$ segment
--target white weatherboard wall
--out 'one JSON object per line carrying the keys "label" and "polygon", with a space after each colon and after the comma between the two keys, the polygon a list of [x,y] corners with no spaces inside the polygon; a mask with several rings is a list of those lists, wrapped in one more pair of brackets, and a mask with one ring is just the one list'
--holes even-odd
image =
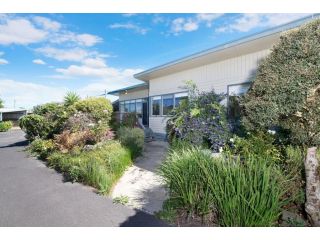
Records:
{"label": "white weatherboard wall", "polygon": [[121,93],[119,96],[119,101],[128,100],[132,100],[137,99],[144,98],[148,97],[148,89],[143,89],[145,90],[132,91],[128,91],[128,93],[126,94]]}
{"label": "white weatherboard wall", "polygon": [[[269,49],[265,49],[260,51],[232,58],[222,61],[209,64],[172,74],[157,78],[151,79],[149,82],[149,95],[154,96],[184,91],[181,87],[185,85],[184,81],[192,80],[197,86],[200,91],[209,91],[213,89],[218,93],[227,93],[227,86],[231,84],[237,84],[251,81],[255,74],[259,61],[270,53]],[[161,133],[165,133],[166,117],[156,116],[150,116],[149,121],[149,126],[154,132]]]}

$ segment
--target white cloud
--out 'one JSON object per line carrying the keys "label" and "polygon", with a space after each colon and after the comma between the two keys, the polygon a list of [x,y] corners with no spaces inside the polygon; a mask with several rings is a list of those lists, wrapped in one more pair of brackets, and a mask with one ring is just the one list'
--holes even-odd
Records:
{"label": "white cloud", "polygon": [[222,16],[224,14],[215,14],[204,13],[200,14],[197,14],[192,17],[186,18],[181,17],[174,19],[171,23],[171,31],[174,35],[178,35],[183,32],[191,32],[196,30],[199,29],[199,28],[201,24],[205,24],[207,27],[211,27],[213,21],[218,18]]}
{"label": "white cloud", "polygon": [[205,22],[207,27],[211,27],[213,20],[214,20],[222,16],[224,14],[218,13],[199,13],[201,14],[197,14],[196,18],[197,18],[199,22]]}
{"label": "white cloud", "polygon": [[16,103],[16,107],[23,107],[30,108],[36,105],[41,104],[48,102],[58,101],[62,101],[63,97],[68,90],[68,89],[61,87],[52,87],[45,85],[17,81],[6,79],[0,79],[0,93],[1,97],[5,102],[7,107],[13,107],[14,100]]}
{"label": "white cloud", "polygon": [[0,19],[0,44],[6,45],[13,44],[27,45],[33,43],[37,43],[45,41],[47,42],[59,44],[63,43],[72,44],[77,46],[81,46],[90,47],[95,45],[103,40],[101,37],[94,35],[86,33],[77,33],[67,30],[65,26],[58,22],[45,17],[40,16],[36,16],[27,18],[17,17],[14,15],[3,15]]}
{"label": "white cloud", "polygon": [[80,48],[66,49],[60,49],[52,47],[42,47],[44,48],[40,48],[36,49],[36,52],[44,54],[47,58],[48,57],[55,59],[59,61],[71,61],[80,62],[84,60],[86,58],[93,54],[94,53],[91,53],[86,50]]}
{"label": "white cloud", "polygon": [[33,43],[40,42],[46,39],[47,36],[47,32],[43,30],[39,29],[38,29],[28,20],[20,18],[15,19],[5,18],[0,23],[0,44],[7,45],[12,44],[16,44],[27,45]]}
{"label": "white cloud", "polygon": [[46,64],[43,60],[39,59],[35,59],[32,61],[34,64],[45,65]]}
{"label": "white cloud", "polygon": [[52,31],[57,31],[61,28],[61,24],[59,22],[51,20],[51,19],[44,17],[39,16],[35,16],[34,18],[33,16],[33,21],[38,25],[42,27],[44,29]]}
{"label": "white cloud", "polygon": [[272,27],[293,21],[311,14],[307,13],[308,14],[295,14],[289,13],[281,14],[277,13],[265,14],[261,14],[251,13],[249,14],[241,14],[240,16],[230,23],[230,22],[216,29],[216,32],[231,32],[235,31],[242,32],[247,32],[256,28],[265,27]]}
{"label": "white cloud", "polygon": [[108,26],[112,29],[126,29],[135,31],[135,32],[143,35],[147,33],[149,29],[141,27],[141,26],[131,23],[123,23],[125,24],[119,23],[115,23]]}
{"label": "white cloud", "polygon": [[59,44],[67,42],[72,42],[77,44],[81,46],[85,46],[88,47],[96,45],[98,43],[102,42],[102,38],[99,37],[95,35],[89,34],[78,34],[71,32],[67,31],[63,31],[58,33],[53,35],[53,36],[49,41],[53,43],[57,43]]}
{"label": "white cloud", "polygon": [[0,58],[0,65],[4,65],[9,63],[6,59]]}

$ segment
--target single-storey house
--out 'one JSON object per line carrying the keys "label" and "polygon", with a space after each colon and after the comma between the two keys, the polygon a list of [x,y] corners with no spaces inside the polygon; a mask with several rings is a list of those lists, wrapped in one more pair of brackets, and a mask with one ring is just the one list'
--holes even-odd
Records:
{"label": "single-storey house", "polygon": [[0,108],[0,121],[13,121],[15,122],[19,120],[19,118],[27,114],[27,110],[25,109],[16,109],[4,108]]}
{"label": "single-storey house", "polygon": [[181,99],[188,97],[188,92],[182,88],[187,80],[192,80],[197,86],[200,91],[209,91],[214,89],[216,93],[226,93],[228,97],[225,103],[228,107],[229,116],[237,113],[237,104],[233,104],[233,96],[240,95],[246,92],[255,76],[258,64],[265,57],[269,54],[272,47],[279,39],[281,33],[287,30],[295,28],[313,19],[316,15],[301,19],[234,41],[200,52],[191,55],[147,70],[134,75],[135,78],[143,81],[143,83],[133,86],[113,91],[108,93],[114,95],[119,96],[120,115],[129,112],[136,112],[144,125],[152,129],[155,134],[165,136],[165,126],[169,111],[179,103]]}

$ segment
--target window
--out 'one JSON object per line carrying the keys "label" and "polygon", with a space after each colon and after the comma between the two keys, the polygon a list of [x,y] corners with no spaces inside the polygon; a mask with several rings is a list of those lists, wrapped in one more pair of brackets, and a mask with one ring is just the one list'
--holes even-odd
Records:
{"label": "window", "polygon": [[170,114],[170,112],[173,108],[174,103],[174,99],[173,95],[165,95],[167,96],[163,96],[162,101],[162,115],[166,115]]}
{"label": "window", "polygon": [[120,102],[120,113],[126,112],[125,111],[125,109],[124,102]]}
{"label": "window", "polygon": [[160,115],[160,109],[161,101],[161,97],[159,96],[157,97],[152,97],[152,115],[156,116]]}
{"label": "window", "polygon": [[184,100],[188,99],[188,93],[178,93],[174,95],[175,99],[175,107],[179,105],[180,104],[182,100]]}
{"label": "window", "polygon": [[136,111],[135,100],[131,100],[129,104],[129,112],[135,112]]}
{"label": "window", "polygon": [[124,112],[129,112],[130,101],[129,103],[129,101],[125,101],[124,107],[125,105],[124,110]]}
{"label": "window", "polygon": [[142,114],[142,101],[143,100],[139,99],[137,100],[136,101],[136,111],[138,114]]}

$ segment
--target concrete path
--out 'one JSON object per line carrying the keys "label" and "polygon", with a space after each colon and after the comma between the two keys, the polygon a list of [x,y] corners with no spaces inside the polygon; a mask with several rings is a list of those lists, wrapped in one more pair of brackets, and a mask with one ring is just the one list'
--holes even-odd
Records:
{"label": "concrete path", "polygon": [[28,156],[24,150],[27,143],[24,138],[22,131],[18,130],[14,130],[6,133],[0,133],[0,227],[9,226],[167,226],[164,223],[158,220],[153,216],[142,211],[134,210],[122,205],[112,203],[112,199],[94,193],[92,188],[77,183],[63,182],[63,177],[52,169],[47,168],[43,162]]}
{"label": "concrete path", "polygon": [[127,170],[113,190],[112,195],[113,198],[120,198],[126,197],[128,201],[126,205],[136,209],[140,209],[149,213],[153,213],[162,209],[163,201],[168,197],[162,179],[157,174],[157,169],[163,160],[167,151],[168,145],[166,142],[160,141],[154,141],[146,144],[144,152],[142,156],[136,159],[134,165]]}

